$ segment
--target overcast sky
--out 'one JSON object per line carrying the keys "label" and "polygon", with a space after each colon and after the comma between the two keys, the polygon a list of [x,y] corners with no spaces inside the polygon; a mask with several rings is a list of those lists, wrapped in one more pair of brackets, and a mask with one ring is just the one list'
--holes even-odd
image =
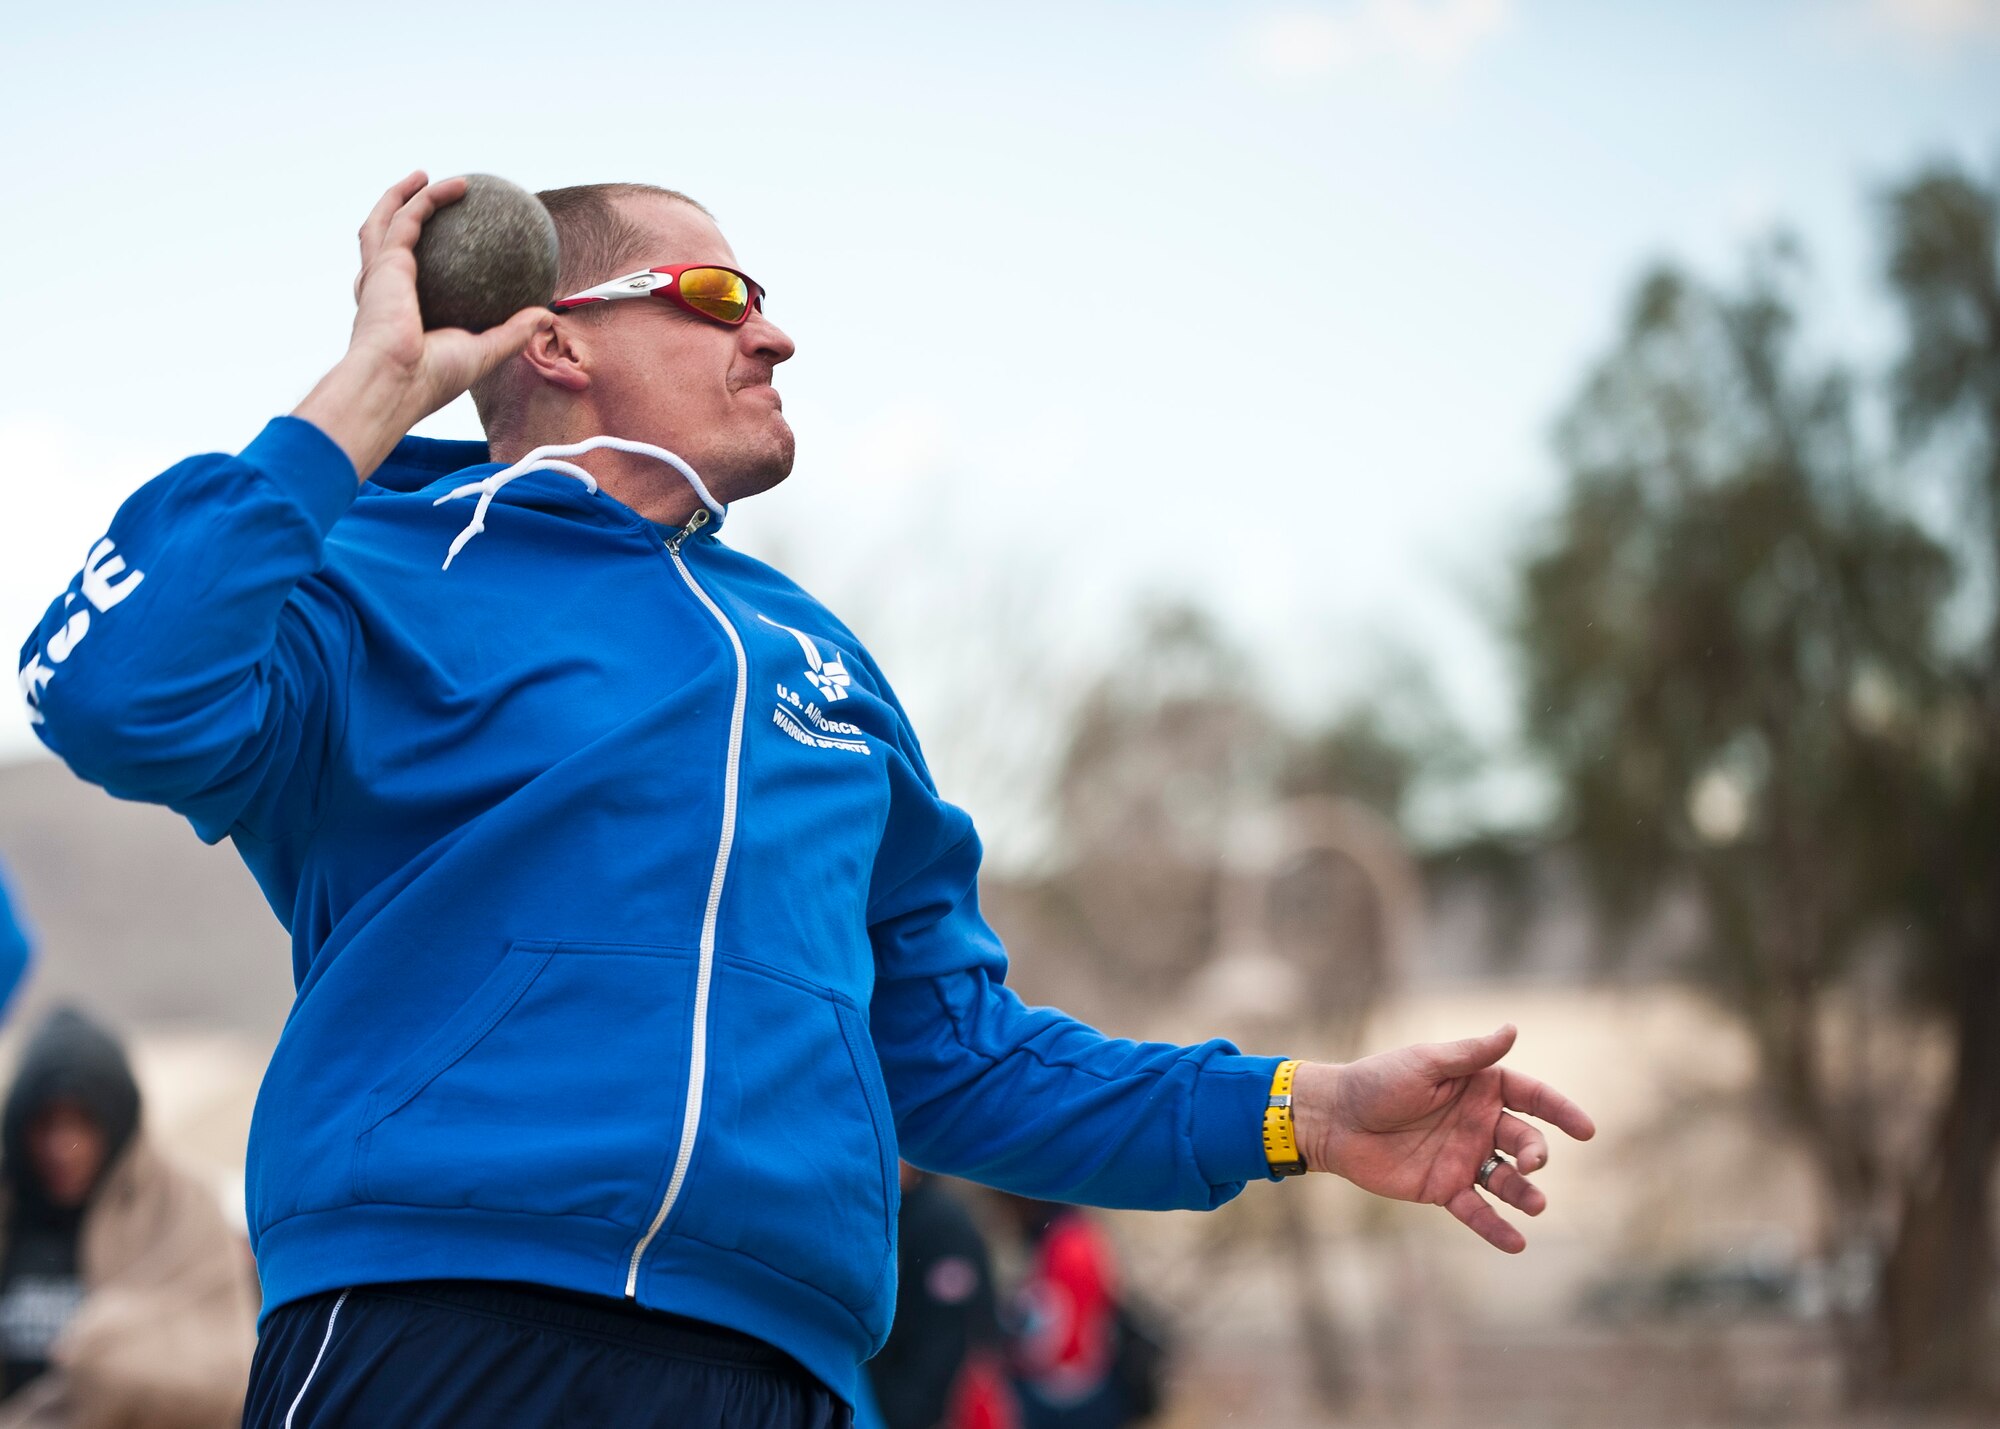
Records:
{"label": "overcast sky", "polygon": [[[1823,279],[1826,335],[1859,353],[1887,344],[1869,195],[1927,155],[2000,163],[2000,0],[1614,4],[1537,0],[1364,0],[1325,4],[531,5],[60,5],[9,17],[1,106],[13,338],[0,355],[0,622],[18,642],[130,489],[188,451],[239,447],[302,394],[344,346],[354,229],[382,188],[409,169],[493,171],[533,187],[628,177],[683,188],[712,208],[800,350],[778,376],[801,452],[792,482],[734,514],[734,539],[783,563],[873,640],[952,786],[951,712],[967,708],[978,600],[1041,596],[1070,655],[1114,645],[1139,594],[1207,602],[1278,670],[1274,686],[1303,721],[1365,685],[1385,641],[1422,651],[1466,720],[1493,737],[1509,726],[1511,686],[1490,629],[1508,558],[1554,490],[1546,433],[1646,261],[1667,254],[1727,274],[1751,238],[1781,218],[1805,235]],[[34,747],[19,713],[0,720],[0,759]],[[424,430],[476,435],[468,404]]]}

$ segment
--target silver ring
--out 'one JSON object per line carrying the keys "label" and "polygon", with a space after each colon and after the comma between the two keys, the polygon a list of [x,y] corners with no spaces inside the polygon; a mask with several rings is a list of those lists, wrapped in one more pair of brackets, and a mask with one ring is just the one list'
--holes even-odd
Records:
{"label": "silver ring", "polygon": [[1480,1187],[1487,1187],[1491,1174],[1499,1167],[1512,1164],[1497,1150],[1490,1154],[1481,1165],[1475,1178],[1475,1184]]}

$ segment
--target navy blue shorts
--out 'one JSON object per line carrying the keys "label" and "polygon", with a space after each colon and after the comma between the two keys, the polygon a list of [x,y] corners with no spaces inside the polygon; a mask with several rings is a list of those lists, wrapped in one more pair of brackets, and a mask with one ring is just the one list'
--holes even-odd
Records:
{"label": "navy blue shorts", "polygon": [[260,1333],[245,1409],[245,1429],[649,1429],[846,1429],[851,1420],[846,1405],[788,1356],[759,1340],[697,1321],[637,1310],[620,1302],[534,1287],[478,1282],[413,1282],[330,1293],[281,1306],[268,1317]]}

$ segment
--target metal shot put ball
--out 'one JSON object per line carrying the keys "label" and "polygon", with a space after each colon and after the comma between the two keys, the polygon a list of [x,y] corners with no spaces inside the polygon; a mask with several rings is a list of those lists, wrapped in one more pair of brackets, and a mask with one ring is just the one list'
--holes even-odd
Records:
{"label": "metal shot put ball", "polygon": [[477,332],[502,324],[521,308],[548,305],[555,297],[559,255],[557,230],[540,201],[531,193],[503,179],[487,174],[468,174],[464,196],[435,213],[423,227],[415,247],[418,298],[424,329],[461,328]]}

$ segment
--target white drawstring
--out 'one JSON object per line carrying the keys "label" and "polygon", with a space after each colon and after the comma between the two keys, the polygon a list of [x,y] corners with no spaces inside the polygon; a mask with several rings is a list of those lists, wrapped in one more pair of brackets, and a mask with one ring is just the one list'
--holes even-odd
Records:
{"label": "white drawstring", "polygon": [[519,477],[540,471],[557,471],[579,480],[592,495],[600,490],[597,481],[585,468],[555,458],[579,456],[593,450],[605,448],[654,458],[671,466],[685,478],[701,502],[719,518],[726,514],[724,506],[716,502],[695,470],[676,454],[651,444],[609,436],[597,436],[579,443],[538,447],[512,465],[479,480],[460,486],[433,501],[434,506],[477,493],[479,497],[471,522],[454,538],[441,569],[448,570],[453,560],[474,537],[485,529],[485,516],[499,488]]}

